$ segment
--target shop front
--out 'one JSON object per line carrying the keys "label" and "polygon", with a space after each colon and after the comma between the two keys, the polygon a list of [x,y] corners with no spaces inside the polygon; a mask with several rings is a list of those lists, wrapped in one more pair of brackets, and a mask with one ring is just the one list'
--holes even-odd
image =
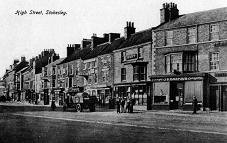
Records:
{"label": "shop front", "polygon": [[210,109],[213,110],[223,111],[227,111],[227,83],[215,83],[210,85]]}
{"label": "shop front", "polygon": [[115,92],[114,90],[115,96],[115,98],[119,98],[117,97],[124,98],[131,98],[135,100],[135,105],[142,106],[146,106],[148,110],[150,110],[151,100],[150,96],[151,94],[152,89],[151,82],[141,82],[135,83],[137,82],[133,82],[131,83],[127,83],[115,84],[114,86]]}
{"label": "shop front", "polygon": [[199,108],[208,107],[209,101],[208,93],[209,89],[209,85],[208,74],[202,73],[193,73],[191,74],[174,75],[170,75],[150,76],[150,77],[153,84],[152,109],[157,110],[173,110],[177,109],[186,110],[192,110],[192,106],[193,96],[197,97]]}
{"label": "shop front", "polygon": [[98,86],[95,88],[89,88],[84,92],[86,92],[90,95],[92,96],[96,96],[97,100],[97,104],[102,107],[106,107],[109,106],[109,102],[111,98],[112,100],[112,87],[107,87],[109,86],[104,87]]}

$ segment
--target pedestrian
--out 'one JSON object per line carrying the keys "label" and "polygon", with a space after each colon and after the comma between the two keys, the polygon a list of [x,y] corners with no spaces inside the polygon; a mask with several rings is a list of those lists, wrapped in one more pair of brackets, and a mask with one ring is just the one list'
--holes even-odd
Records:
{"label": "pedestrian", "polygon": [[193,114],[196,114],[198,101],[197,100],[196,96],[193,96]]}
{"label": "pedestrian", "polygon": [[120,113],[120,101],[118,97],[117,99],[117,103],[116,101],[117,107],[117,113]]}
{"label": "pedestrian", "polygon": [[129,98],[127,98],[126,105],[126,110],[129,114],[130,110],[130,102]]}
{"label": "pedestrian", "polygon": [[123,114],[124,111],[125,101],[122,97],[121,106],[121,111]]}
{"label": "pedestrian", "polygon": [[54,99],[53,101],[52,99],[51,106],[52,111],[55,111],[56,107]]}

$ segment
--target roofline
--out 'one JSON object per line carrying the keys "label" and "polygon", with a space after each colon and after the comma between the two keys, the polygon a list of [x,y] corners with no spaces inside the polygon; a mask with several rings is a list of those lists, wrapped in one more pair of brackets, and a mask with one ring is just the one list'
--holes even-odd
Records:
{"label": "roofline", "polygon": [[[188,25],[184,26],[180,26],[172,28],[166,28],[158,29],[158,26],[157,29],[154,29],[153,32],[161,31],[166,30],[174,29],[185,28],[189,27],[202,25],[206,24],[210,24],[214,23],[227,21],[227,19],[223,19],[225,20],[214,21],[201,23],[199,24]],[[164,24],[166,24],[165,22]],[[161,26],[160,24],[159,26]]]}
{"label": "roofline", "polygon": [[121,48],[122,49],[113,50],[113,53],[121,51],[127,49],[129,49],[141,46],[147,45],[153,43],[150,41],[148,42],[139,44],[127,47]]}

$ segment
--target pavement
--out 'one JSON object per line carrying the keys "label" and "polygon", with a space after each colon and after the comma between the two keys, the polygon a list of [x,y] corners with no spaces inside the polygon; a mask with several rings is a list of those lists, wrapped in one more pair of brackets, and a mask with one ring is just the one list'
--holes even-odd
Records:
{"label": "pavement", "polygon": [[[72,130],[76,130],[75,132],[83,139],[87,141],[87,136],[90,140],[88,142],[92,141],[94,138],[100,141],[100,139],[105,142],[111,135],[111,139],[120,138],[115,142],[129,142],[130,138],[137,142],[144,142],[140,140],[146,139],[146,142],[199,142],[225,142],[227,138],[227,112],[209,111],[211,112],[200,111],[196,114],[192,114],[192,111],[172,110],[168,111],[152,110],[148,111],[140,110],[136,110],[132,113],[116,113],[116,109],[97,108],[96,112],[91,112],[87,111],[83,112],[76,112],[73,110],[69,110],[64,112],[59,107],[57,111],[51,111],[50,106],[30,105],[27,106],[16,103],[8,104],[10,103],[0,104],[1,118],[2,118],[0,128],[1,126],[7,131],[2,133],[4,135],[8,133],[12,134],[16,134],[20,131],[26,131],[25,134],[29,134],[30,130],[34,130],[34,134],[39,134],[39,132],[47,133],[49,129],[54,131],[62,127],[61,135],[66,136],[67,140],[68,133],[64,134],[64,131]],[[11,126],[17,127],[13,133],[10,132]],[[93,132],[87,135],[87,134],[91,129]],[[141,135],[138,141],[137,135]],[[125,134],[125,132],[130,132],[130,134]],[[23,132],[23,137],[26,138],[26,137]],[[102,136],[104,132],[106,136]],[[56,135],[56,139],[60,138]],[[45,140],[46,136],[42,139]],[[61,126],[57,125],[61,123]],[[45,134],[41,134],[43,137]],[[37,124],[41,126],[40,128]],[[60,136],[60,132],[58,132]]]}
{"label": "pavement", "polygon": [[[202,110],[197,111],[197,114],[192,114],[192,111],[174,110],[146,110],[143,108],[138,107],[134,107],[134,112],[137,113],[145,112],[155,114],[176,115],[174,116],[188,116],[207,117],[222,118],[226,118],[227,120],[227,112],[213,111],[200,111]],[[0,112],[18,112],[25,111],[23,112],[30,111],[49,111],[51,110],[50,105],[36,105],[27,103],[15,102],[0,102]],[[107,107],[103,108],[103,107],[96,106],[96,113],[99,112],[114,112],[117,110],[115,109],[108,109]],[[61,111],[63,110],[62,107],[57,106],[56,111]],[[74,109],[69,109],[69,111],[74,111]]]}

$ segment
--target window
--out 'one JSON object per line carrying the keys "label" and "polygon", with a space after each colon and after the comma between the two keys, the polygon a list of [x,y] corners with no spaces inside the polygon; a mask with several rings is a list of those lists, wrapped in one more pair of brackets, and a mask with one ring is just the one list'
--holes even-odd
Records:
{"label": "window", "polygon": [[52,87],[55,87],[55,82],[56,82],[54,78],[52,81]]}
{"label": "window", "polygon": [[219,38],[219,26],[217,24],[213,24],[211,25],[210,26],[210,40],[218,40]]}
{"label": "window", "polygon": [[219,68],[219,53],[217,52],[213,52],[215,53],[210,53],[210,70],[218,70]]}
{"label": "window", "polygon": [[98,78],[97,74],[98,76],[98,72],[99,71],[95,70],[94,76],[94,80],[96,84],[98,82]]}
{"label": "window", "polygon": [[87,68],[90,69],[91,69],[91,63],[89,61],[87,64]]}
{"label": "window", "polygon": [[121,71],[121,81],[125,81],[126,79],[126,68],[122,68]]}
{"label": "window", "polygon": [[183,55],[183,66],[184,64],[183,69],[183,71],[186,72],[192,72],[197,71],[197,53],[195,52],[185,52]]}
{"label": "window", "polygon": [[72,75],[73,73],[73,65],[69,65],[69,75]]}
{"label": "window", "polygon": [[73,85],[73,78],[71,77],[69,77],[69,87],[72,87]]}
{"label": "window", "polygon": [[121,53],[121,62],[124,62],[126,58],[125,55],[126,57],[126,53],[127,52],[123,51]]}
{"label": "window", "polygon": [[166,55],[165,59],[166,61],[166,73],[170,73],[175,71],[173,70],[182,71],[182,53],[174,53],[176,54],[172,54]]}
{"label": "window", "polygon": [[189,72],[193,72],[197,71],[197,52],[185,52],[183,53],[175,53],[169,54],[165,56],[166,64],[166,73],[172,73],[175,71],[173,70],[180,72],[184,71],[182,72],[186,73]]}
{"label": "window", "polygon": [[173,45],[173,31],[167,31],[166,34],[166,45]]}
{"label": "window", "polygon": [[137,81],[146,80],[146,66],[134,66],[133,69],[133,81]]}
{"label": "window", "polygon": [[97,61],[94,61],[93,64],[94,64],[94,68],[98,67],[97,66]]}
{"label": "window", "polygon": [[65,87],[68,88],[68,86],[69,78],[66,78],[65,81]]}
{"label": "window", "polygon": [[102,71],[102,81],[104,82],[108,81],[108,71]]}
{"label": "window", "polygon": [[84,63],[84,69],[85,71],[87,67],[87,63]]}
{"label": "window", "polygon": [[55,75],[56,74],[56,70],[55,67],[52,67],[52,74]]}
{"label": "window", "polygon": [[191,44],[192,43],[196,43],[196,28],[194,27],[192,28],[188,28],[188,43]]}
{"label": "window", "polygon": [[138,48],[138,59],[142,58],[142,52],[143,48],[139,47],[141,48]]}

